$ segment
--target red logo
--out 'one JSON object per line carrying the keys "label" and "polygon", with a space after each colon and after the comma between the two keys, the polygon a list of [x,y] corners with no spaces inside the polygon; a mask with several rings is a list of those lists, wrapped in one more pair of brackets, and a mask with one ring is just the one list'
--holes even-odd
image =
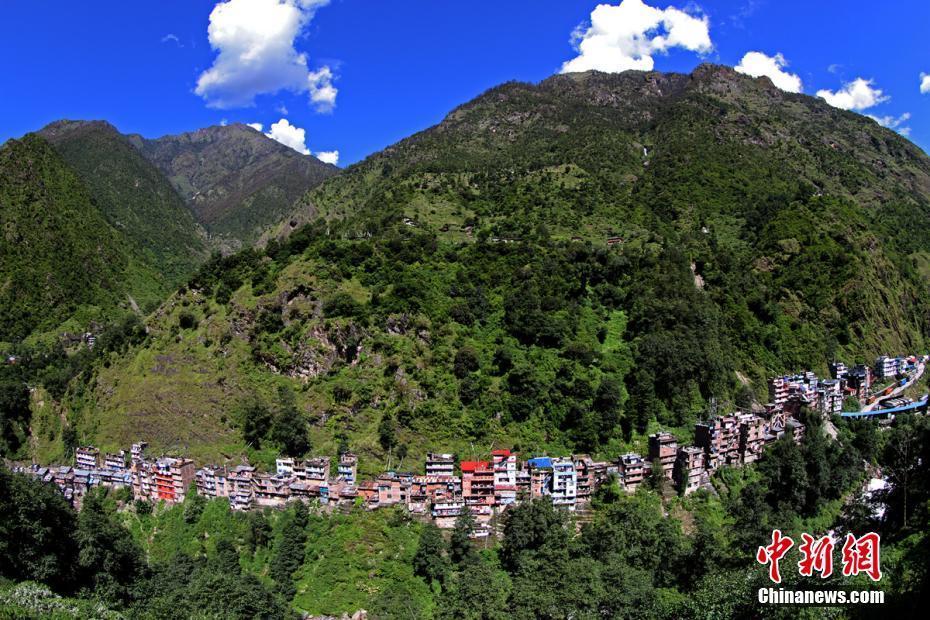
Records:
{"label": "red logo", "polygon": [[[881,579],[880,554],[880,536],[876,533],[868,533],[858,538],[851,533],[846,536],[841,552],[842,576],[853,576],[863,573],[876,582]],[[822,579],[833,575],[834,561],[833,557],[835,544],[829,535],[816,538],[806,533],[802,533],[802,543],[797,547],[801,557],[798,563],[799,574],[803,576],[813,576],[816,571]],[[772,541],[768,546],[759,546],[756,556],[757,561],[761,564],[769,566],[769,577],[775,583],[782,583],[779,562],[795,544],[792,538],[783,535],[781,531],[777,529],[772,531]]]}
{"label": "red logo", "polygon": [[770,564],[769,571],[769,575],[771,580],[776,583],[781,583],[781,577],[779,567],[779,562],[794,544],[793,540],[789,537],[782,536],[781,531],[776,529],[772,533],[772,543],[765,547],[759,547],[757,553],[756,559],[761,564]]}
{"label": "red logo", "polygon": [[881,580],[880,557],[880,536],[875,533],[868,533],[857,539],[851,532],[847,536],[842,549],[843,567],[842,572],[845,577],[865,573],[875,582]]}
{"label": "red logo", "polygon": [[833,573],[833,557],[834,543],[828,535],[816,540],[810,535],[805,533],[801,535],[804,542],[798,547],[802,557],[798,564],[801,576],[811,576],[815,570],[820,573],[821,578],[828,578]]}

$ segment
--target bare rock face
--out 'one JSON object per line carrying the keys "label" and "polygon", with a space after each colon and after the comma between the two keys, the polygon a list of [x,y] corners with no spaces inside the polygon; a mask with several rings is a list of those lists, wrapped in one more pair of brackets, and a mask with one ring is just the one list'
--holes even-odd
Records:
{"label": "bare rock face", "polygon": [[151,140],[136,136],[130,136],[133,145],[148,159],[161,169],[187,203],[196,217],[211,233],[229,238],[234,244],[248,244],[257,239],[263,230],[286,216],[293,202],[305,192],[338,172],[337,168],[308,155],[303,155],[271,139],[247,125],[235,124],[227,126],[215,126],[188,133]]}

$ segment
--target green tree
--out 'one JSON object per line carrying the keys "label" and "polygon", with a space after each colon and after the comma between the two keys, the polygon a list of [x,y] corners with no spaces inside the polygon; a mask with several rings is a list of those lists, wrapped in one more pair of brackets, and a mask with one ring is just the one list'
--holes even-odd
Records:
{"label": "green tree", "polygon": [[450,539],[449,546],[449,556],[453,563],[460,564],[467,558],[474,553],[474,546],[471,537],[476,528],[477,524],[475,517],[466,506],[456,520]]}
{"label": "green tree", "polygon": [[427,524],[421,530],[418,547],[412,561],[415,574],[423,578],[429,583],[436,581],[440,584],[444,582],[450,568],[449,560],[446,554],[446,546],[439,528],[432,524]]}
{"label": "green tree", "polygon": [[504,525],[504,536],[500,553],[503,566],[509,570],[514,570],[519,566],[521,558],[527,555],[531,556],[547,545],[558,547],[566,546],[570,542],[565,512],[556,509],[548,498],[537,498],[513,507],[506,514]]}
{"label": "green tree", "polygon": [[76,585],[79,547],[73,535],[77,528],[77,517],[57,488],[37,482],[22,475],[9,472],[5,467],[0,467],[0,576],[12,580],[31,580],[44,583],[59,592],[73,592]]}
{"label": "green tree", "polygon": [[294,457],[301,457],[309,451],[311,446],[305,420],[298,408],[295,394],[289,387],[283,386],[278,390],[279,403],[273,419],[270,432],[271,438],[281,449],[284,454]]}
{"label": "green tree", "polygon": [[86,494],[78,518],[78,526],[75,536],[79,547],[78,568],[89,593],[109,603],[128,603],[131,598],[132,589],[138,579],[145,575],[146,567],[142,554],[129,532],[107,511],[105,504],[106,490],[96,489]]}
{"label": "green tree", "polygon": [[294,574],[303,563],[305,555],[307,515],[306,508],[301,502],[297,502],[286,517],[281,532],[281,537],[272,558],[270,569],[270,575],[274,581],[279,591],[286,600],[292,599],[296,591],[294,583]]}
{"label": "green tree", "polygon": [[246,443],[260,449],[262,441],[266,438],[271,428],[272,418],[271,412],[263,403],[256,399],[251,399],[242,406],[239,412],[239,423],[243,438]]}
{"label": "green tree", "polygon": [[497,570],[477,553],[470,553],[439,598],[437,609],[437,620],[495,620],[511,616],[508,600],[510,585],[506,575],[501,571]]}

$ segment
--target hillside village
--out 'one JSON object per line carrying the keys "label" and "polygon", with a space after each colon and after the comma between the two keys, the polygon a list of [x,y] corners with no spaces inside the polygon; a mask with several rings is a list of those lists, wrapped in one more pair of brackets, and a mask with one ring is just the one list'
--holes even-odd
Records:
{"label": "hillside village", "polygon": [[[757,461],[769,445],[786,436],[800,443],[806,428],[799,418],[803,408],[826,417],[842,413],[843,400],[850,396],[871,409],[884,401],[896,407],[906,400],[892,397],[921,377],[927,357],[894,357],[880,356],[872,367],[861,365],[849,368],[841,362],[831,364],[831,378],[824,380],[811,371],[769,378],[769,402],[759,412],[738,412],[714,416],[695,425],[693,444],[682,446],[671,432],[657,432],[648,437],[648,454],[626,453],[611,461],[596,461],[586,454],[522,458],[507,448],[492,450],[487,460],[459,461],[449,453],[429,453],[422,474],[388,471],[369,481],[358,478],[358,457],[349,451],[339,455],[333,472],[330,457],[296,458],[284,455],[276,459],[275,472],[264,472],[249,463],[197,466],[184,456],[150,456],[145,442],[134,443],[129,451],[103,454],[92,445],[76,449],[74,465],[12,465],[12,469],[58,486],[66,498],[78,508],[86,491],[97,486],[130,489],[135,500],[180,504],[192,489],[205,498],[228,498],[232,510],[243,511],[264,508],[284,508],[289,501],[315,502],[328,511],[360,504],[370,510],[398,505],[433,522],[440,528],[450,529],[464,512],[470,511],[478,524],[472,535],[483,538],[492,532],[492,519],[519,501],[548,496],[554,505],[570,511],[585,507],[602,484],[613,479],[625,492],[633,492],[650,477],[668,482],[683,496],[710,485],[710,476],[721,467],[739,467]],[[926,398],[916,403],[926,409]]]}

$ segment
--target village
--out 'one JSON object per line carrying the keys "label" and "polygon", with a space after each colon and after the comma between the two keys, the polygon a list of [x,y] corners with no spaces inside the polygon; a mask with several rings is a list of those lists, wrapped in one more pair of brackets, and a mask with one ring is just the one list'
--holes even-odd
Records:
{"label": "village", "polygon": [[[473,536],[484,537],[492,533],[492,520],[510,506],[528,499],[546,497],[555,505],[571,512],[586,507],[601,484],[614,479],[622,490],[633,492],[653,475],[685,496],[710,484],[710,476],[720,467],[737,467],[757,461],[769,445],[786,435],[799,443],[806,429],[799,418],[803,408],[828,418],[841,413],[845,398],[852,397],[867,411],[881,413],[885,403],[898,407],[904,400],[897,395],[920,378],[928,358],[880,356],[872,367],[861,365],[849,368],[839,361],[830,365],[831,379],[822,379],[812,372],[773,377],[768,382],[770,402],[757,411],[717,415],[695,425],[692,444],[682,445],[670,431],[649,435],[647,454],[626,453],[611,461],[597,461],[584,454],[556,457],[541,455],[522,460],[511,449],[493,449],[486,460],[458,460],[450,453],[431,453],[426,456],[423,474],[389,471],[369,480],[358,479],[358,457],[349,451],[339,455],[333,472],[330,457],[296,458],[285,456],[276,459],[274,472],[263,472],[246,462],[197,468],[191,459],[178,456],[149,456],[146,442],[134,443],[129,451],[103,454],[92,446],[76,448],[74,465],[11,464],[12,469],[56,486],[76,508],[88,490],[97,487],[130,489],[134,500],[180,504],[192,489],[205,498],[226,498],[233,510],[246,511],[258,508],[284,508],[289,501],[314,502],[326,510],[360,505],[369,510],[400,505],[412,514],[431,519],[440,528],[451,529],[462,512],[471,511],[477,523]],[[872,388],[874,383],[890,381],[889,385]]]}

